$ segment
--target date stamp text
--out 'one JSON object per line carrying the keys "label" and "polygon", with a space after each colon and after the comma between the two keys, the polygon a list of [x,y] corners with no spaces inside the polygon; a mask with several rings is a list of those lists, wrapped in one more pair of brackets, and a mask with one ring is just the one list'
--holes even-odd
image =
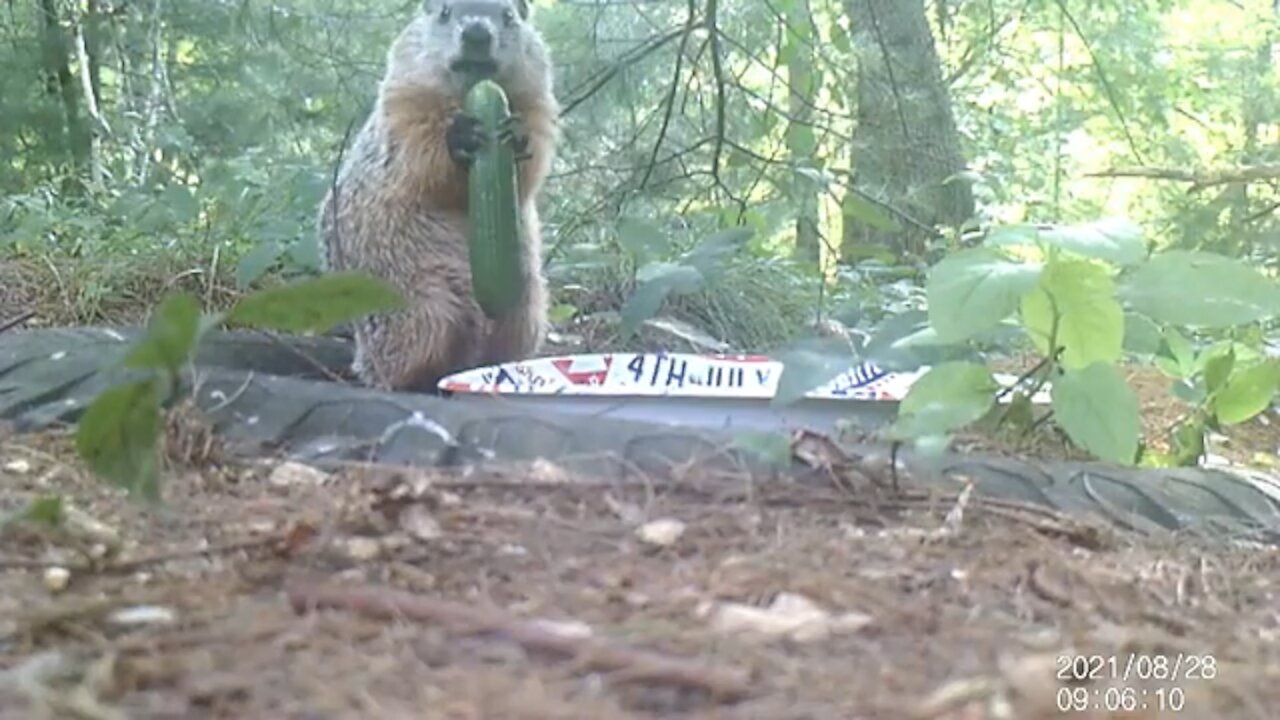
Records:
{"label": "date stamp text", "polygon": [[1094,682],[1116,682],[1120,683],[1143,682],[1175,683],[1213,680],[1217,675],[1217,664],[1214,655],[1180,653],[1164,654],[1124,653],[1120,654],[1066,654],[1056,657],[1056,676],[1059,681],[1071,683]]}

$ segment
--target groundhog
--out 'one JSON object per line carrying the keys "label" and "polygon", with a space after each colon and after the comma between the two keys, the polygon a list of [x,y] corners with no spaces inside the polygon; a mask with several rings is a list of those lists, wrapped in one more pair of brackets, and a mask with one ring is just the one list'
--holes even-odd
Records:
{"label": "groundhog", "polygon": [[[389,50],[375,106],[351,144],[318,214],[323,263],[331,270],[363,270],[389,281],[402,292],[408,307],[393,313],[369,316],[353,324],[356,346],[352,370],[363,383],[379,388],[434,392],[439,379],[461,369],[528,358],[540,349],[547,329],[547,302],[539,218],[535,200],[552,163],[560,109],[554,95],[550,52],[532,22],[530,5],[524,0],[425,0]],[[518,309],[496,321],[487,318],[473,297],[469,264],[466,173],[483,140],[478,121],[461,111],[466,76],[479,66],[506,92],[513,120],[500,140],[512,143],[517,155],[517,198],[521,220],[521,262],[526,290]]]}

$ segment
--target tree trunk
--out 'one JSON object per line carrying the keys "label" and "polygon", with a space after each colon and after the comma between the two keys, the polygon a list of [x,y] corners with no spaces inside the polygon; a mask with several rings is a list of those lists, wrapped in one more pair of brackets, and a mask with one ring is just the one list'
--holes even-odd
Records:
{"label": "tree trunk", "polygon": [[[800,167],[817,165],[815,134],[812,125],[812,108],[817,89],[813,64],[813,44],[816,33],[808,32],[813,23],[809,0],[796,0],[791,5],[782,45],[787,61],[789,96],[789,125],[786,137],[791,161]],[[797,174],[793,174],[790,180],[797,212],[794,258],[818,267],[821,255],[818,225],[819,219],[819,199],[814,185]]]}
{"label": "tree trunk", "polygon": [[39,0],[39,8],[43,22],[42,46],[44,57],[43,69],[46,77],[46,89],[52,95],[57,95],[61,101],[64,117],[64,125],[62,129],[63,146],[71,171],[83,167],[90,153],[90,135],[88,126],[81,117],[79,108],[80,90],[72,75],[70,45],[63,29],[57,0]]}
{"label": "tree trunk", "polygon": [[959,225],[973,214],[972,192],[967,182],[953,176],[965,169],[965,160],[923,0],[844,0],[851,19],[854,43],[859,59],[856,77],[857,128],[851,154],[855,188],[890,207],[903,230],[890,235],[845,215],[842,254],[853,256],[859,244],[879,243],[903,253],[921,254],[936,225]]}

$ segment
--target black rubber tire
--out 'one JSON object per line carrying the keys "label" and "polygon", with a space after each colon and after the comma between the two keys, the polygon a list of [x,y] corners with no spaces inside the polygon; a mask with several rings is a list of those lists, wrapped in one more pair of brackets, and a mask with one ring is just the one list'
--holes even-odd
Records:
{"label": "black rubber tire", "polygon": [[[443,466],[475,462],[544,459],[607,481],[673,477],[672,469],[694,463],[770,481],[801,478],[801,468],[794,462],[787,473],[735,444],[736,437],[725,431],[528,410],[501,398],[461,399],[370,390],[340,380],[350,360],[350,345],[336,337],[276,339],[260,333],[218,331],[206,336],[196,359],[197,404],[208,412],[220,433],[242,452],[282,454],[321,465],[337,460],[363,459],[418,466]],[[1121,527],[1142,531],[1190,531],[1202,536],[1280,544],[1280,492],[1275,481],[1198,468],[1159,470],[1120,468],[1101,463],[1032,462],[954,453],[927,462],[908,453],[899,454],[915,480],[955,492],[959,476],[974,480],[977,491],[997,498],[1020,499],[1064,511],[1101,516]],[[126,377],[114,364],[139,331],[120,328],[73,328],[0,332],[0,416],[24,432],[74,420],[99,391]],[[888,447],[865,445],[850,448],[865,455],[887,455]],[[678,404],[698,401],[673,398],[673,417],[679,417]]]}

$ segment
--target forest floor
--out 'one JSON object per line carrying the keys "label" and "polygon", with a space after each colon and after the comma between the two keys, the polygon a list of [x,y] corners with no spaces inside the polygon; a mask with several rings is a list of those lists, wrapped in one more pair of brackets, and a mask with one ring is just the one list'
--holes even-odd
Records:
{"label": "forest floor", "polygon": [[[182,413],[168,427],[163,506],[146,508],[86,473],[66,431],[19,436],[0,431],[0,514],[15,513],[40,497],[62,496],[62,521],[55,526],[15,519],[0,525],[0,720],[49,718],[476,719],[748,718],[789,720],[1043,718],[1274,718],[1280,703],[1280,551],[1175,538],[1144,538],[985,504],[964,494],[928,505],[798,485],[753,488],[745,497],[717,498],[668,486],[604,486],[543,466],[456,473],[354,465],[332,474],[273,458],[239,459],[223,453],[197,417]],[[1153,428],[1174,418],[1165,380],[1143,376],[1134,381]],[[1239,459],[1275,453],[1275,423],[1258,422],[1227,444]]]}

